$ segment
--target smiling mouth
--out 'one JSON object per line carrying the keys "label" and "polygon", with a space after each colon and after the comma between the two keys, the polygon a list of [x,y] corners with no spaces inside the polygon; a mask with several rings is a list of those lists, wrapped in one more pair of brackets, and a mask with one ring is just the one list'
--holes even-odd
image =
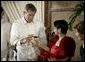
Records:
{"label": "smiling mouth", "polygon": [[27,20],[25,19],[27,23],[29,23],[33,20]]}

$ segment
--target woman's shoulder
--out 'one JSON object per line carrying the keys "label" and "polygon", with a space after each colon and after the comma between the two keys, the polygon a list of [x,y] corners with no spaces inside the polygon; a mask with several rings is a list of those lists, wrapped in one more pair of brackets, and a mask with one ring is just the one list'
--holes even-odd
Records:
{"label": "woman's shoulder", "polygon": [[68,40],[73,40],[73,41],[75,40],[71,37],[67,36],[65,36],[65,39]]}
{"label": "woman's shoulder", "polygon": [[76,44],[74,39],[72,37],[66,36],[65,39],[65,43],[70,44]]}

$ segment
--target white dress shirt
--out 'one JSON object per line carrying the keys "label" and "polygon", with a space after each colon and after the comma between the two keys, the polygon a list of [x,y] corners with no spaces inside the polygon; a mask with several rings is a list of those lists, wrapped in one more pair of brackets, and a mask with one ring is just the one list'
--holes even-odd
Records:
{"label": "white dress shirt", "polygon": [[47,44],[45,30],[44,24],[41,23],[41,22],[33,20],[33,22],[29,23],[26,22],[24,18],[24,17],[14,22],[12,26],[11,32],[10,43],[13,45],[17,44],[17,60],[22,61],[28,61],[26,60],[31,61],[32,60],[36,60],[39,53],[39,49],[37,47],[33,46],[32,45],[30,41],[29,46],[27,43],[22,45],[20,44],[20,40],[26,37],[31,34],[36,35],[34,36],[39,36],[43,41],[43,43]]}

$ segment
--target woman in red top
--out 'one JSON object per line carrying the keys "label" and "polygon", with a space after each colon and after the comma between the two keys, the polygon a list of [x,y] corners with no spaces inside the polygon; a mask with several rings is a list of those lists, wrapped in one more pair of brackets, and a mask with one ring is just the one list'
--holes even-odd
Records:
{"label": "woman in red top", "polygon": [[[66,36],[66,35],[68,28],[68,23],[64,20],[56,20],[54,23],[54,31],[55,35],[48,43],[49,51],[45,49],[47,46],[43,48],[40,48],[40,52],[41,50],[40,55],[41,57],[46,58],[50,61],[66,61],[70,58],[74,56],[75,49],[76,45],[74,40],[73,39],[73,38]],[[44,44],[43,43],[43,45],[44,45]]]}
{"label": "woman in red top", "polygon": [[50,48],[49,52],[43,49],[41,49],[41,51],[40,56],[45,58],[49,58],[50,61],[54,60],[52,61],[56,61],[59,60],[57,61],[61,60],[60,61],[64,60],[68,60],[70,58],[74,56],[74,54],[76,46],[75,41],[74,42],[73,38],[66,36],[66,35],[68,28],[68,23],[64,20],[56,20],[54,23],[54,30],[55,36],[49,41],[48,46]]}

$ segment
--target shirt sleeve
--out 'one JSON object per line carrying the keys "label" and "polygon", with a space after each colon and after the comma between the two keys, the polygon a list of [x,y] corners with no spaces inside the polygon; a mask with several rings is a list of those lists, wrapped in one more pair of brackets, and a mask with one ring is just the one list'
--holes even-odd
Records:
{"label": "shirt sleeve", "polygon": [[64,48],[63,47],[53,46],[51,49],[50,54],[51,52],[51,57],[53,57],[58,59],[62,59],[66,57]]}
{"label": "shirt sleeve", "polygon": [[63,48],[59,47],[53,46],[49,52],[48,52],[43,49],[39,50],[42,52],[40,52],[40,56],[46,58],[53,58],[62,59],[66,57],[65,54],[65,52]]}
{"label": "shirt sleeve", "polygon": [[19,39],[18,26],[15,22],[14,24],[13,22],[11,30],[10,41],[11,45],[14,45],[18,43],[20,44]]}

